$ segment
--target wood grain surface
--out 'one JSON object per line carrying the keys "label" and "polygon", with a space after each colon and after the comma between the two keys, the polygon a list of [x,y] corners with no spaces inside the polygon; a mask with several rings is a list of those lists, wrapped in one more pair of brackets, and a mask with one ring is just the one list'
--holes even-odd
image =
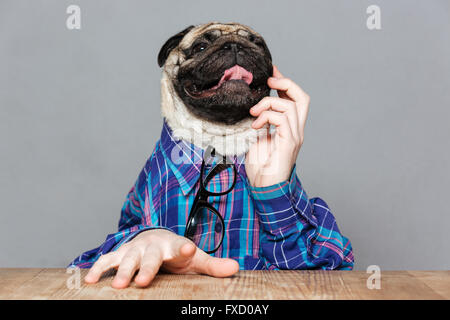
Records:
{"label": "wood grain surface", "polygon": [[75,273],[67,273],[65,269],[0,269],[0,299],[149,299],[222,300],[239,299],[243,300],[254,299],[262,300],[269,299],[401,299],[450,299],[450,271],[381,271],[381,289],[368,289],[366,283],[370,274],[360,271],[242,271],[230,278],[219,279],[201,275],[183,275],[159,274],[148,288],[140,288],[132,284],[129,288],[120,290],[111,288],[113,272],[103,277],[100,282],[94,285],[84,284],[83,278],[88,270],[81,270],[81,284],[79,288],[73,287]]}

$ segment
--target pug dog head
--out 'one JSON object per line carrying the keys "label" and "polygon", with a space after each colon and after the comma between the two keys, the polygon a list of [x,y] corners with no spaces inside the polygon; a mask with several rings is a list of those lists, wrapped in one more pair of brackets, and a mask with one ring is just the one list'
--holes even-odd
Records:
{"label": "pug dog head", "polygon": [[235,23],[220,23],[215,22],[187,28],[168,39],[159,52],[157,64],[164,69],[161,83],[162,113],[176,138],[186,140],[202,148],[213,146],[218,153],[226,155],[245,153],[250,145],[256,141],[257,136],[267,132],[266,128],[255,130],[250,127],[253,119],[249,112],[250,108],[266,96],[270,95],[270,89],[267,84],[267,80],[272,74],[272,58],[264,39],[250,27]]}

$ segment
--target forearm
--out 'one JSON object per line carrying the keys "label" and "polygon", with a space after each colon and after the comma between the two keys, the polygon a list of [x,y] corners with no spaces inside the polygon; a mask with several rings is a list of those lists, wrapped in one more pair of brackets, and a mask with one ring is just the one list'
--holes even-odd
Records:
{"label": "forearm", "polygon": [[295,168],[289,181],[269,187],[261,188],[251,188],[251,194],[259,220],[261,228],[260,237],[260,254],[265,260],[268,269],[311,269],[315,268],[332,269],[351,269],[353,265],[353,256],[350,242],[340,232],[333,216],[325,202],[318,198],[308,199],[295,173]]}

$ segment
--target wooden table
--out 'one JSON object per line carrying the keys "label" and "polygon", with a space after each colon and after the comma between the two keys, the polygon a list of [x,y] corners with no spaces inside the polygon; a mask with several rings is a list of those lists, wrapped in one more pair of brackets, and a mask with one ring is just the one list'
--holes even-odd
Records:
{"label": "wooden table", "polygon": [[381,271],[381,289],[368,289],[366,283],[370,274],[360,271],[242,271],[230,278],[218,279],[206,276],[196,275],[182,275],[158,274],[149,288],[138,288],[134,284],[129,288],[120,290],[114,289],[110,286],[112,279],[112,272],[95,285],[85,285],[82,280],[87,271],[81,270],[81,286],[77,288],[69,288],[77,282],[70,281],[68,286],[68,279],[76,273],[66,273],[66,269],[0,269],[0,299],[166,299],[223,300],[238,299],[242,300],[253,299],[261,300],[274,299],[450,299],[450,271]]}

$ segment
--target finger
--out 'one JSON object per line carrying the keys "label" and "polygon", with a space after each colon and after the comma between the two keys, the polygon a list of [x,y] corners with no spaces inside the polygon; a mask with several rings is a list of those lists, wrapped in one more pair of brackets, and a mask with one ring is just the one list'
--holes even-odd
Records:
{"label": "finger", "polygon": [[130,249],[126,254],[121,261],[116,275],[113,280],[112,285],[115,288],[124,288],[128,286],[135,272],[139,267],[142,253],[137,249]]}
{"label": "finger", "polygon": [[[268,84],[272,86],[276,89],[284,93],[288,97],[298,103],[296,103],[298,115],[298,126],[300,135],[303,135],[303,133],[307,118],[309,110],[310,99],[309,95],[304,92],[300,87],[291,80],[287,78],[279,78],[281,79],[273,78],[269,78]],[[280,95],[280,97],[285,95],[278,94]]]}
{"label": "finger", "polygon": [[184,243],[180,248],[180,256],[184,258],[188,258],[193,256],[194,255],[196,250],[196,246],[192,243],[191,243],[187,242],[189,243]]}
{"label": "finger", "polygon": [[254,116],[258,116],[262,111],[270,109],[275,110],[273,111],[285,112],[291,109],[296,111],[295,103],[293,101],[275,97],[267,96],[269,97],[265,97],[256,104],[250,109],[250,113]]}
{"label": "finger", "polygon": [[118,266],[120,262],[120,253],[116,252],[112,252],[107,254],[103,255],[96,261],[87,274],[84,279],[86,283],[94,283],[98,282],[103,273],[104,273],[110,269]]}
{"label": "finger", "polygon": [[274,64],[273,67],[273,77],[278,78],[284,78],[284,77],[277,67]]}
{"label": "finger", "polygon": [[273,89],[280,91],[284,93],[291,99],[296,102],[305,103],[307,102],[308,95],[296,84],[292,80],[288,78],[276,78],[272,77],[268,79],[268,85]]}
{"label": "finger", "polygon": [[299,136],[298,135],[298,129],[299,123],[297,107],[293,101],[279,98],[275,97],[265,97],[263,99],[250,109],[250,113],[254,116],[259,116],[263,111],[270,110],[286,113],[290,126],[295,137]]}
{"label": "finger", "polygon": [[263,111],[256,120],[252,124],[253,129],[259,129],[263,127],[267,123],[271,124],[277,127],[277,132],[280,136],[288,139],[293,137],[292,131],[289,124],[288,120],[285,114],[279,112],[273,111]]}
{"label": "finger", "polygon": [[309,96],[307,99],[307,103],[299,107],[299,113],[298,120],[300,125],[300,129],[301,127],[303,132],[307,119],[309,111]]}
{"label": "finger", "polygon": [[135,283],[141,287],[145,287],[149,285],[154,278],[158,272],[163,262],[163,258],[162,253],[160,247],[156,244],[150,244],[146,249],[143,257],[142,257],[140,269],[138,274],[135,279]]}
{"label": "finger", "polygon": [[[273,66],[273,72],[272,77],[275,78],[284,78],[284,77],[279,70],[274,64]],[[277,90],[277,93],[280,98],[289,99],[290,99],[284,91]],[[268,82],[269,84],[270,79],[269,77]]]}
{"label": "finger", "polygon": [[215,277],[227,277],[231,276],[239,271],[239,264],[235,260],[227,258],[218,258],[212,257],[202,251],[198,250],[199,251],[194,268],[195,272],[208,275]]}

